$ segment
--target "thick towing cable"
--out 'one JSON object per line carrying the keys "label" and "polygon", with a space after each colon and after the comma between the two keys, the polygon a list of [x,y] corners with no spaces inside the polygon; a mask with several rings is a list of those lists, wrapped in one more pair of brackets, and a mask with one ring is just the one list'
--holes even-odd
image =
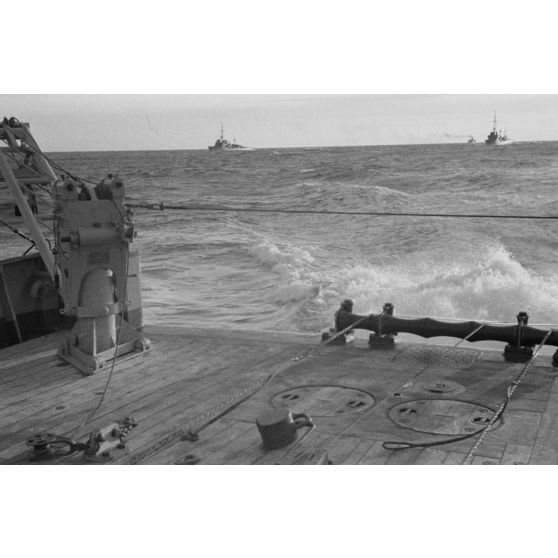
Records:
{"label": "thick towing cable", "polygon": [[184,211],[231,212],[260,213],[271,213],[311,215],[337,215],[387,217],[411,217],[465,219],[495,219],[550,220],[554,221],[558,220],[558,216],[552,215],[539,215],[473,214],[443,213],[403,212],[354,211],[346,210],[339,210],[335,211],[329,210],[296,209],[282,208],[242,207],[219,206],[190,204],[167,204],[163,202],[152,202],[136,203],[127,201],[126,206],[132,208],[163,211],[168,210]]}

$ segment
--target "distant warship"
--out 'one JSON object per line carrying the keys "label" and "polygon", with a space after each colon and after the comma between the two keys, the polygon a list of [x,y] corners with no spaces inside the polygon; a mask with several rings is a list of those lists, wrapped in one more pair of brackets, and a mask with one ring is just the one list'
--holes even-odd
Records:
{"label": "distant warship", "polygon": [[485,141],[485,145],[508,145],[512,143],[512,140],[507,137],[506,133],[502,134],[501,130],[497,131],[497,127],[496,114],[494,115],[493,128]]}
{"label": "distant warship", "polygon": [[253,148],[247,147],[241,145],[236,143],[236,139],[230,142],[224,138],[223,124],[221,126],[221,133],[220,137],[215,142],[213,146],[208,146],[208,149],[212,151],[239,150],[253,150]]}

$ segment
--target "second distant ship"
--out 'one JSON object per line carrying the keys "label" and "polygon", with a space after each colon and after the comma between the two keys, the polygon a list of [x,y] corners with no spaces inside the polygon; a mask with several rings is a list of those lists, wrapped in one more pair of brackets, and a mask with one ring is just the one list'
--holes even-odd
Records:
{"label": "second distant ship", "polygon": [[237,143],[235,138],[232,143],[224,138],[223,124],[221,126],[221,133],[220,137],[215,142],[213,146],[208,146],[209,151],[252,151],[254,148],[244,146]]}
{"label": "second distant ship", "polygon": [[494,115],[493,128],[485,141],[485,145],[508,145],[512,143],[512,140],[507,137],[506,133],[502,134],[501,130],[497,131],[497,125],[496,114]]}

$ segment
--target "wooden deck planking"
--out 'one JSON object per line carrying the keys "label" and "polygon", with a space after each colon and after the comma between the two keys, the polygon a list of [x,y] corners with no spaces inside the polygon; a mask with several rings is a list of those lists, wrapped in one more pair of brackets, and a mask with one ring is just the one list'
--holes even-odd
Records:
{"label": "wooden deck planking", "polygon": [[506,448],[500,461],[501,465],[521,465],[528,464],[532,453],[532,446],[526,445],[511,444],[507,444]]}
{"label": "wooden deck planking", "polygon": [[[42,388],[38,387],[32,390],[32,396],[26,399],[33,405],[45,400],[57,397],[64,397],[68,392],[79,396],[84,390],[93,395],[105,386],[111,367],[107,367],[96,374],[91,376],[85,376],[69,365],[63,368],[70,381],[52,383],[50,375],[46,373]],[[154,352],[153,354],[147,353],[128,359],[120,361],[116,365],[110,385],[111,389],[119,385],[136,381],[139,375],[154,375],[151,370],[154,358],[160,364],[165,364],[172,356],[171,354]],[[25,399],[20,398],[17,402],[20,406]],[[53,361],[52,366],[57,366],[56,361]],[[15,394],[20,395],[16,390]]]}
{"label": "wooden deck planking", "polygon": [[[443,463],[445,465],[462,465],[466,458],[467,453],[461,453],[453,451],[448,451],[446,458]],[[450,447],[452,446],[448,446],[448,448]]]}
{"label": "wooden deck planking", "polygon": [[[498,436],[498,429],[493,432],[487,434],[484,440],[475,451],[474,455],[499,460],[505,452],[506,446],[506,440]],[[447,449],[454,452],[463,452],[464,456],[471,450],[476,443],[479,435],[477,435],[468,439],[450,444],[446,446]]]}
{"label": "wooden deck planking", "polygon": [[146,458],[142,463],[145,464],[172,464],[182,459],[187,455],[196,455],[203,463],[207,456],[218,450],[221,447],[238,436],[244,433],[253,426],[247,423],[220,419],[208,427],[203,433],[197,442],[183,441],[179,439],[176,443],[164,448],[158,453]]}
{"label": "wooden deck planking", "polygon": [[355,450],[361,442],[360,438],[355,437],[341,436],[338,435],[330,438],[325,441],[323,445],[328,451],[329,458],[333,464],[343,464],[346,460]]}
{"label": "wooden deck planking", "polygon": [[558,462],[558,451],[554,449],[546,447],[538,443],[535,443],[529,460],[529,464],[534,465],[544,464],[549,465],[556,465]]}
{"label": "wooden deck planking", "polygon": [[558,464],[558,382],[555,380],[552,384],[538,431],[537,431],[529,461],[529,464]]}
{"label": "wooden deck planking", "polygon": [[70,382],[74,382],[82,376],[78,371],[69,367],[58,367],[56,361],[52,361],[41,366],[32,377],[19,380],[10,385],[6,385],[1,388],[3,392],[13,400],[19,397],[19,400],[24,401],[31,397],[35,397],[36,393],[50,389],[64,384]]}
{"label": "wooden deck planking", "polygon": [[[96,405],[99,400],[99,396],[95,394],[95,388],[92,388],[88,396],[86,409],[82,400],[82,406],[77,408],[77,416],[71,417],[69,412],[67,412],[68,429],[73,429],[85,418],[86,412],[89,412]],[[153,396],[153,391],[152,386],[147,390],[144,385],[146,380],[151,381],[149,376],[143,374],[144,370],[140,370],[135,372],[139,375],[139,381],[135,387],[136,398],[143,388],[144,391],[143,396]],[[119,401],[119,406],[122,407],[122,398],[118,391],[113,389],[115,385],[111,384],[111,394],[105,402],[101,408],[105,413],[114,409],[105,403],[112,398]],[[99,376],[91,376],[83,379],[89,383],[94,382],[99,390],[106,384],[106,377],[102,378],[100,373]],[[126,386],[129,382],[130,376],[126,375],[122,380]],[[137,366],[138,358],[128,362],[133,366]],[[143,365],[150,368],[150,363],[147,359]],[[99,421],[103,413],[99,412],[98,417],[94,420]],[[48,426],[56,426],[56,424],[51,424],[47,423]],[[133,403],[134,399],[129,402]],[[90,424],[94,425],[95,421]]]}
{"label": "wooden deck planking", "polygon": [[47,350],[57,349],[67,331],[59,331],[47,335],[26,341],[23,343],[4,348],[0,350],[3,362],[15,357],[15,358],[19,358],[23,355],[27,356],[46,351]]}
{"label": "wooden deck planking", "polygon": [[414,464],[417,465],[434,465],[443,464],[447,457],[449,453],[440,449],[429,448],[425,448],[420,454],[417,458]]}
{"label": "wooden deck planking", "polygon": [[37,369],[41,365],[41,361],[51,361],[56,355],[56,350],[49,350],[47,351],[43,351],[34,355],[27,356],[23,356],[20,358],[13,358],[7,361],[0,362],[0,386],[3,386],[12,381],[35,373]]}
{"label": "wooden deck planking", "polygon": [[390,455],[385,463],[387,465],[414,465],[424,450],[423,448],[413,448],[409,449],[400,451],[389,451]]}
{"label": "wooden deck planking", "polygon": [[[32,399],[13,401],[9,404],[18,408],[17,412],[6,410],[10,420],[4,419],[3,413],[0,419],[7,425],[26,416],[35,415],[45,412],[55,404],[64,404],[84,411],[89,407],[89,403],[98,402],[106,384],[109,371],[94,379],[78,378],[66,383],[57,384],[44,391],[37,389],[37,396]],[[107,392],[107,397],[124,386],[130,386],[130,390],[134,389],[130,384],[136,382],[135,390],[140,388],[145,380],[141,373],[140,361],[124,366],[122,362],[114,373],[117,379],[114,383],[111,383]],[[117,374],[126,372],[126,380]],[[147,377],[148,380],[155,381],[151,377]]]}
{"label": "wooden deck planking", "polygon": [[[215,371],[215,366],[211,366],[218,363],[217,362],[221,362],[221,358],[216,358],[216,362],[212,362],[211,363],[211,359],[205,359],[199,358],[203,355],[199,354],[201,355],[196,355],[199,362],[203,362],[206,369],[212,369],[212,375],[218,374]],[[103,386],[106,381],[103,377],[103,379],[98,378],[104,373],[100,373],[99,375],[87,378],[87,380],[99,382],[99,387]],[[98,400],[98,396],[90,395],[91,399],[92,407]],[[246,349],[245,347],[238,347],[239,354],[244,354]],[[121,381],[127,383],[130,381],[130,374],[127,374],[125,379]],[[119,364],[115,371],[115,377],[117,377],[118,367],[123,365]],[[111,390],[113,390],[116,384],[111,383]],[[157,364],[159,365],[161,364],[160,357],[158,357]],[[200,373],[192,375],[197,379]],[[68,393],[72,393],[72,388],[70,388]],[[183,358],[180,361],[182,367]],[[91,387],[89,393],[91,393],[92,389]],[[180,357],[180,350],[178,350],[179,355]],[[135,362],[137,365],[137,358]],[[150,355],[144,355],[147,357]],[[148,363],[146,360],[146,366]],[[134,367],[134,364],[130,365]],[[75,387],[73,391],[75,393]],[[128,362],[133,362],[132,360]],[[234,352],[234,350],[231,351]]]}
{"label": "wooden deck planking", "polygon": [[[59,372],[60,370],[69,366],[57,358],[56,354],[51,351],[45,351],[35,356],[34,362],[27,362],[13,361],[9,368],[0,371],[0,385],[4,389],[8,389],[13,393],[19,385],[27,388],[29,392],[29,383],[42,377],[46,368],[52,373]],[[53,367],[59,364],[56,368]]]}
{"label": "wooden deck planking", "polygon": [[250,464],[254,460],[254,456],[258,457],[264,454],[261,448],[262,443],[259,434],[255,425],[248,425],[247,430],[235,438],[226,442],[220,447],[211,453],[203,460],[203,464],[208,465],[217,465],[221,464],[234,465]]}
{"label": "wooden deck planking", "polygon": [[514,410],[506,411],[503,416],[503,425],[497,430],[499,438],[504,439],[507,443],[524,444],[531,444],[535,439],[541,423],[542,416],[542,412],[535,412]]}
{"label": "wooden deck planking", "polygon": [[472,461],[472,465],[496,465],[500,464],[500,460],[496,458],[487,457],[483,456],[475,456]]}
{"label": "wooden deck planking", "polygon": [[[143,459],[142,463],[181,463],[188,454],[198,455],[203,463],[259,463],[284,462],[289,455],[289,448],[275,455],[264,453],[254,421],[260,412],[270,408],[269,399],[277,392],[300,385],[344,385],[372,392],[376,404],[362,413],[346,414],[339,417],[314,417],[317,429],[300,445],[300,451],[312,447],[325,448],[334,463],[423,464],[462,462],[477,438],[435,448],[420,448],[395,452],[383,449],[382,442],[388,439],[415,441],[435,440],[441,437],[401,428],[391,421],[387,414],[392,405],[421,396],[416,384],[427,380],[441,378],[461,380],[467,391],[454,397],[495,407],[518,368],[498,361],[492,354],[487,362],[477,362],[471,370],[449,370],[419,362],[406,362],[403,366],[396,352],[373,351],[357,346],[323,348],[283,373],[251,399],[203,431],[198,442],[176,441]],[[316,339],[292,335],[204,330],[161,330],[153,328],[148,334],[153,340],[153,350],[140,358],[117,364],[109,391],[95,419],[87,425],[86,432],[130,414],[140,423],[129,437],[127,453],[116,459],[120,464],[128,462],[171,432],[179,430],[204,413],[316,343]],[[60,339],[34,340],[1,354],[0,369],[0,412],[0,459],[12,456],[26,449],[22,442],[29,433],[48,429],[66,435],[78,426],[99,401],[98,392],[104,388],[108,374],[106,370],[95,376],[85,377],[66,366],[60,367],[52,352]],[[506,410],[504,424],[489,434],[475,453],[473,463],[556,463],[558,459],[558,389],[548,364],[531,368],[523,393],[518,388],[516,401]],[[326,387],[306,402],[305,412],[311,415],[318,405],[326,405],[333,389]]]}
{"label": "wooden deck planking", "polygon": [[369,440],[362,440],[358,438],[359,442],[350,454],[346,456],[342,463],[344,465],[357,465],[360,461],[366,454],[377,441],[368,439]]}
{"label": "wooden deck planking", "polygon": [[[163,422],[167,425],[177,423],[185,425],[190,416],[185,417],[183,413],[188,413],[199,392],[204,392],[208,386],[215,387],[216,379],[206,379],[201,382],[193,380],[194,385],[187,379],[177,380],[171,383],[167,382],[154,388],[158,381],[152,382],[146,386],[144,377],[140,388],[136,387],[129,397],[124,397],[116,391],[103,405],[100,411],[87,427],[88,431],[107,422],[107,417],[112,414],[113,418],[120,420],[125,415],[132,415],[139,424],[137,431],[148,428],[150,424]],[[64,418],[67,428],[72,430],[78,426],[85,417],[81,408],[76,411],[67,410]],[[98,400],[98,396],[89,400],[92,409]],[[41,423],[53,428],[57,424],[48,421]],[[202,405],[205,409],[207,399],[203,394]],[[137,435],[134,440],[140,439]]]}
{"label": "wooden deck planking", "polygon": [[[17,389],[9,390],[10,400],[17,401],[18,406],[23,409],[25,401],[29,401],[33,405],[41,401],[64,395],[66,393],[72,393],[79,394],[85,387],[92,395],[106,383],[111,367],[106,368],[91,376],[85,376],[70,365],[61,367],[62,372],[58,372],[59,364],[55,359],[50,364],[52,371],[45,371],[43,378],[32,383],[33,388],[26,393]],[[133,378],[134,370],[142,367],[142,362],[148,358],[147,353],[128,360],[119,361],[115,367],[113,379],[115,382],[122,381],[128,381]],[[164,360],[165,356],[155,356]]]}
{"label": "wooden deck planking", "polygon": [[[66,432],[65,428],[60,429],[62,423],[58,417],[62,413],[62,421],[77,426],[98,403],[104,386],[99,383],[97,389],[102,391],[93,391],[86,389],[93,386],[82,386],[79,391],[74,392],[70,390],[63,393],[57,393],[49,399],[38,403],[37,409],[34,413],[32,401],[22,412],[24,416],[11,417],[0,431],[4,438],[7,434],[20,433],[33,430],[33,425],[39,424],[43,428]],[[118,386],[113,386],[106,396],[97,418],[101,417],[102,413],[113,412],[144,395],[151,394],[158,380],[143,375],[134,384],[124,383],[118,390]],[[56,406],[64,406],[63,410],[57,411]],[[118,407],[110,404],[117,401]]]}
{"label": "wooden deck planking", "polygon": [[367,451],[356,463],[361,465],[368,464],[386,464],[392,456],[394,452],[387,450],[383,448],[383,441],[374,441]]}
{"label": "wooden deck planking", "polygon": [[[67,371],[73,376],[71,381],[63,384],[45,385],[44,389],[34,389],[31,397],[27,398],[23,404],[19,399],[18,404],[20,411],[29,413],[42,406],[48,407],[48,402],[71,399],[77,406],[81,406],[85,411],[86,405],[81,405],[90,400],[99,401],[99,394],[105,387],[110,370],[106,369],[93,376],[84,376],[68,366]],[[114,380],[110,385],[111,391],[120,385],[127,385],[144,375],[145,369],[149,367],[148,355],[143,355],[139,357],[118,363],[114,373]]]}
{"label": "wooden deck planking", "polygon": [[283,464],[290,464],[299,461],[299,464],[304,464],[303,456],[308,452],[319,451],[327,451],[329,456],[329,449],[327,443],[331,436],[314,430],[307,436],[303,438],[300,436],[298,441],[291,445],[281,449],[272,451],[264,451],[261,442],[256,448],[255,458],[250,461],[250,463],[260,465]]}
{"label": "wooden deck planking", "polygon": [[[275,354],[265,357],[262,363],[261,358],[262,349],[256,349],[254,355],[253,366],[246,366],[229,373],[224,379],[222,376],[209,382],[201,380],[194,384],[198,392],[187,394],[187,399],[181,396],[177,402],[172,394],[164,400],[165,407],[156,412],[157,418],[147,422],[143,420],[141,429],[131,441],[132,452],[142,450],[145,446],[153,445],[153,439],[167,434],[171,431],[178,428],[185,428],[189,422],[196,419],[202,414],[228,400],[232,394],[238,393],[269,372],[269,368],[275,366],[278,360],[284,359],[286,355]],[[245,363],[249,359],[245,348],[242,355]],[[136,412],[136,417],[142,418],[140,414]]]}

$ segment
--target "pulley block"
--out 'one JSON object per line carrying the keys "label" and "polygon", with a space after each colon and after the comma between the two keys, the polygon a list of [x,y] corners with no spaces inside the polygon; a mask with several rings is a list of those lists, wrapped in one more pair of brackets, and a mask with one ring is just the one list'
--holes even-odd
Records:
{"label": "pulley block", "polygon": [[126,418],[119,423],[112,423],[105,427],[91,432],[86,443],[76,441],[70,438],[61,436],[51,433],[37,433],[27,439],[25,444],[33,449],[28,461],[35,462],[67,456],[77,452],[83,452],[83,457],[88,460],[106,460],[111,457],[111,449],[124,449],[127,436],[137,424],[132,418]]}

